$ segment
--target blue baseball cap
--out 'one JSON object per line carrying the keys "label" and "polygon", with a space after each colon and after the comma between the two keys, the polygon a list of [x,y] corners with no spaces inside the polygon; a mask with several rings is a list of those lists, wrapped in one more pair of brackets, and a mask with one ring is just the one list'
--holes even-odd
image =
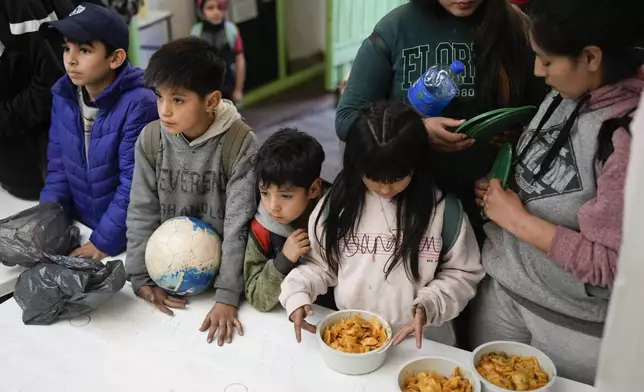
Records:
{"label": "blue baseball cap", "polygon": [[41,33],[48,37],[60,37],[62,36],[79,43],[87,43],[98,40],[116,49],[123,49],[127,52],[129,48],[129,27],[117,13],[109,9],[93,3],[85,2],[75,8],[66,18],[57,21],[47,22],[42,24],[39,29]]}

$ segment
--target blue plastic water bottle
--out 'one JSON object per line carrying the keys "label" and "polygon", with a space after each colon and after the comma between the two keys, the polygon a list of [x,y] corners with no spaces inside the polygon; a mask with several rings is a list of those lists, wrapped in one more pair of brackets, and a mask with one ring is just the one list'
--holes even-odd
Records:
{"label": "blue plastic water bottle", "polygon": [[466,66],[460,61],[454,61],[450,66],[436,65],[429,68],[408,90],[408,98],[412,106],[422,115],[426,117],[431,117],[438,116],[449,103],[458,94],[458,75],[464,72]]}

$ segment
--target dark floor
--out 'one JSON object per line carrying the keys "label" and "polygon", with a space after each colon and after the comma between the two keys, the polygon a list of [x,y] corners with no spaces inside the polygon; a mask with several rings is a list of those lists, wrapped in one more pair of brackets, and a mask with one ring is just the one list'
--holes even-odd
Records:
{"label": "dark floor", "polygon": [[247,123],[254,129],[260,143],[267,139],[271,134],[284,127],[295,127],[314,136],[322,145],[325,151],[326,159],[322,171],[322,177],[327,180],[332,181],[337,174],[341,166],[339,143],[335,133],[334,121],[335,117],[335,95],[325,91],[323,78],[319,78],[253,106],[240,110]]}

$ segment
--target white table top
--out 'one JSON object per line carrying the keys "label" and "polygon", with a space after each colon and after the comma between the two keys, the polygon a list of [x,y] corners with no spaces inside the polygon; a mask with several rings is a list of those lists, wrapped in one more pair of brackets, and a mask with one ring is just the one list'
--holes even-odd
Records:
{"label": "white table top", "polygon": [[13,292],[14,290],[15,284],[19,276],[25,269],[24,267],[16,266],[12,267],[8,267],[0,264],[0,297],[4,296]]}
{"label": "white table top", "polygon": [[[163,314],[144,301],[135,297],[128,283],[112,300],[88,316],[82,316],[72,320],[61,320],[50,326],[24,326],[21,321],[21,310],[13,299],[0,306],[0,366],[1,390],[14,391],[163,391],[272,392],[309,391],[340,392],[395,391],[397,374],[402,364],[416,357],[427,355],[448,357],[467,365],[471,353],[425,340],[419,352],[411,339],[392,349],[383,367],[368,375],[348,376],[337,373],[327,368],[318,352],[319,344],[314,334],[304,333],[302,344],[295,342],[293,329],[283,310],[263,314],[244,304],[239,312],[245,333],[244,337],[235,336],[232,344],[221,347],[206,343],[206,334],[198,331],[204,317],[213,304],[212,292],[192,298],[186,310],[176,311],[174,318]],[[593,392],[594,388],[560,378],[550,392]],[[329,311],[316,307],[316,318]],[[39,369],[37,377],[24,369]],[[242,384],[247,388],[235,389],[231,384]]]}
{"label": "white table top", "polygon": [[[0,306],[0,380],[0,391],[65,391],[171,391],[175,392],[203,390],[222,392],[266,392],[315,391],[334,392],[395,391],[397,374],[402,364],[414,358],[427,355],[448,357],[465,365],[469,363],[470,353],[462,350],[425,340],[419,352],[411,339],[392,349],[385,364],[374,373],[362,376],[348,376],[336,373],[327,367],[318,353],[319,345],[314,335],[305,333],[301,345],[296,343],[292,327],[283,310],[262,314],[245,303],[239,311],[246,335],[234,339],[233,344],[222,347],[206,343],[206,334],[197,330],[214,302],[212,292],[191,298],[187,311],[177,311],[174,317],[167,316],[133,295],[129,282],[112,300],[91,314],[71,320],[61,320],[50,326],[24,326],[21,320],[22,311],[12,298]],[[17,200],[0,189],[0,220],[36,204]],[[4,286],[12,291],[21,268],[0,266],[0,296]],[[551,392],[594,392],[595,388],[559,378]],[[85,226],[77,224],[81,228],[82,242],[87,240],[91,231]],[[328,310],[316,306],[316,317],[322,317]],[[39,369],[37,377],[24,369]],[[234,384],[241,384],[246,387],[239,389]],[[124,261],[124,254],[116,257]]]}

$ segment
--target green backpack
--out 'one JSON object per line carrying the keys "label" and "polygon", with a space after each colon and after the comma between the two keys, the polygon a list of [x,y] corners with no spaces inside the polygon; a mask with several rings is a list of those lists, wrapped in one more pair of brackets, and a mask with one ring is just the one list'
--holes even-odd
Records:
{"label": "green backpack", "polygon": [[445,199],[445,207],[443,215],[443,225],[441,235],[443,243],[441,254],[442,257],[451,250],[458,238],[458,236],[461,230],[463,217],[463,208],[460,200],[451,194],[446,194]]}
{"label": "green backpack", "polygon": [[[251,130],[249,126],[241,119],[237,119],[223,135],[222,165],[226,177],[226,181],[231,177],[233,168],[239,154],[244,140]],[[144,153],[148,161],[156,171],[157,159],[161,145],[161,124],[160,120],[156,120],[145,126],[141,133],[142,144]]]}

